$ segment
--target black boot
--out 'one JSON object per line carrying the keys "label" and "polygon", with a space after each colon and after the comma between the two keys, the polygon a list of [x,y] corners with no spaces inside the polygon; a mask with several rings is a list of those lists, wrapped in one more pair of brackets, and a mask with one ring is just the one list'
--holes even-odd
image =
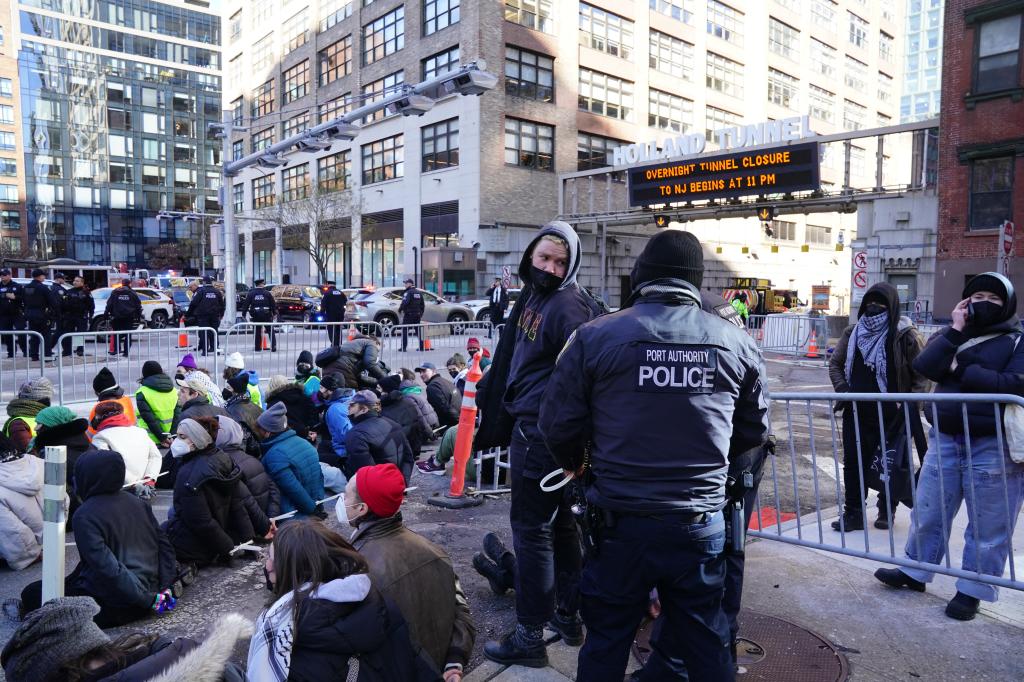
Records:
{"label": "black boot", "polygon": [[978,612],[980,600],[965,594],[958,591],[954,597],[947,605],[945,612],[947,616],[954,619],[964,621],[973,620]]}
{"label": "black boot", "polygon": [[873,574],[878,580],[887,585],[894,588],[899,588],[906,587],[913,591],[922,592],[926,592],[926,583],[920,582],[908,576],[898,569],[887,569],[883,568],[878,570]]}
{"label": "black boot", "polygon": [[486,643],[483,650],[484,656],[490,660],[503,665],[519,665],[536,668],[542,668],[548,666],[548,659],[544,642],[542,628],[529,628],[517,623],[516,628],[498,641],[493,641]]}
{"label": "black boot", "polygon": [[481,575],[486,578],[493,592],[498,595],[504,595],[508,590],[507,582],[505,572],[494,562],[489,559],[482,553],[476,553],[473,558],[472,563],[475,570]]}
{"label": "black boot", "polygon": [[567,645],[572,647],[581,646],[584,642],[585,638],[583,632],[582,621],[578,614],[569,614],[557,609],[554,617],[549,623],[549,627],[560,636],[561,640]]}
{"label": "black boot", "polygon": [[848,532],[864,530],[864,520],[862,514],[852,514],[846,510],[840,518],[832,522],[831,526],[833,530],[841,532]]}
{"label": "black boot", "polygon": [[484,536],[483,543],[484,554],[494,562],[505,574],[505,585],[506,589],[514,589],[517,568],[515,555],[507,548],[495,533],[489,532]]}

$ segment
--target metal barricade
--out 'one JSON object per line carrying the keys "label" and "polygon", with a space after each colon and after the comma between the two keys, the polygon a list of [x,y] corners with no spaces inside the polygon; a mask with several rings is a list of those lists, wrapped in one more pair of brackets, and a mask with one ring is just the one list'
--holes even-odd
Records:
{"label": "metal barricade", "polygon": [[802,316],[785,314],[766,315],[760,331],[761,340],[758,344],[762,351],[794,356],[807,354],[813,338],[816,342],[818,352],[825,357],[828,337],[828,324],[825,317]]}
{"label": "metal barricade", "polygon": [[[474,458],[476,473],[474,489],[467,491],[467,495],[485,495],[510,493],[509,480],[509,450],[505,448],[493,448],[489,450],[476,452]],[[484,482],[484,469],[488,466],[493,468],[493,480],[489,482]],[[502,478],[506,480],[502,485]]]}
{"label": "metal barricade", "polygon": [[385,334],[382,340],[382,354],[387,365],[394,370],[403,367],[413,369],[424,361],[431,361],[440,368],[457,351],[467,358],[466,343],[471,336],[479,339],[482,348],[487,348],[492,354],[498,340],[489,321],[460,322],[424,323],[413,325],[394,325],[385,329]]}
{"label": "metal barricade", "polygon": [[[71,355],[59,355],[56,369],[58,392],[61,405],[95,401],[96,397],[92,384],[94,377],[104,366],[111,371],[119,385],[130,395],[138,385],[143,363],[150,360],[158,361],[165,373],[172,374],[184,354],[193,353],[200,368],[207,370],[216,382],[219,378],[224,349],[221,342],[219,352],[211,352],[205,357],[197,351],[201,334],[211,335],[222,342],[217,330],[209,327],[190,327],[186,328],[142,329],[115,332],[107,331],[80,332],[62,335],[55,346],[55,352],[60,354],[64,340],[68,341],[72,350]],[[123,354],[127,343],[127,355]],[[76,355],[80,349],[83,355]]]}
{"label": "metal barricade", "polygon": [[[1001,412],[1008,403],[1024,407],[1024,398],[1012,395],[968,394],[775,393],[772,397],[772,431],[777,439],[776,456],[766,464],[750,526],[751,536],[902,566],[924,580],[925,574],[936,573],[1024,591],[1024,581],[1014,556],[1014,546],[1024,542],[1024,528],[1015,541],[1013,531],[1020,513],[1024,468],[1001,453],[1007,452]],[[923,415],[932,424],[939,424],[940,412],[947,431],[963,430],[961,437],[939,434],[935,428],[927,435],[927,456],[923,450],[927,425],[917,420]],[[995,434],[970,436],[991,414]],[[878,506],[881,518],[889,518],[888,528],[873,525],[869,507]],[[959,568],[960,557],[974,557],[975,564]],[[860,501],[842,518],[844,502],[851,504]],[[837,419],[836,406],[842,406],[843,416]],[[868,478],[884,495],[871,490]],[[908,515],[907,505],[918,511]]]}
{"label": "metal barricade", "polygon": [[944,329],[947,325],[931,324],[915,324],[916,328],[920,334],[923,340],[927,342],[933,334],[937,333]]}
{"label": "metal barricade", "polygon": [[256,371],[263,382],[275,375],[282,375],[290,378],[294,377],[296,362],[300,353],[307,349],[314,357],[322,350],[331,346],[333,342],[344,343],[353,332],[384,339],[385,331],[381,325],[371,322],[240,322],[233,325],[226,334],[224,341],[225,353],[240,352],[245,360],[245,369]]}
{"label": "metal barricade", "polygon": [[764,326],[768,315],[749,315],[746,321],[746,328],[748,333],[760,349],[763,346],[764,336]]}
{"label": "metal barricade", "polygon": [[[27,380],[45,375],[43,354],[45,346],[42,335],[34,331],[0,331],[0,382],[0,403],[5,404],[17,397],[19,387]],[[30,359],[29,353],[34,344],[38,350],[40,359],[34,361]]]}

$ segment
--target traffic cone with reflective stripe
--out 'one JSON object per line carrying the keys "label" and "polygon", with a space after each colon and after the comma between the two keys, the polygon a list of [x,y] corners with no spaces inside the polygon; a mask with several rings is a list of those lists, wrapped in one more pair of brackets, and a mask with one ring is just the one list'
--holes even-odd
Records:
{"label": "traffic cone with reflective stripe", "polygon": [[178,348],[188,348],[189,345],[188,340],[188,332],[184,330],[184,317],[179,318],[179,327],[182,331],[179,332],[178,339]]}
{"label": "traffic cone with reflective stripe", "polygon": [[818,349],[816,334],[816,330],[812,330],[811,338],[805,357],[814,359],[818,359],[822,357]]}
{"label": "traffic cone with reflective stripe", "polygon": [[471,456],[474,437],[477,412],[476,397],[476,383],[484,376],[480,368],[480,352],[473,356],[472,365],[466,379],[454,452],[454,464],[449,493],[443,497],[432,497],[427,500],[431,505],[454,509],[477,506],[483,503],[483,498],[465,496],[464,491],[464,481],[467,464]]}
{"label": "traffic cone with reflective stripe", "polygon": [[354,325],[350,325],[348,332],[347,339],[349,341],[351,341],[355,339],[356,333],[357,333],[355,328]]}

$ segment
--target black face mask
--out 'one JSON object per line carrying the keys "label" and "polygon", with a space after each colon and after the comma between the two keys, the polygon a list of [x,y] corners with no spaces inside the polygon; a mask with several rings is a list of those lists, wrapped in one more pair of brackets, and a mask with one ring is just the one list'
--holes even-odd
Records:
{"label": "black face mask", "polygon": [[990,301],[970,302],[968,306],[970,324],[976,328],[984,328],[996,323],[999,321],[1003,311],[1003,306]]}
{"label": "black face mask", "polygon": [[887,309],[879,304],[873,303],[869,303],[866,307],[865,311],[867,316],[873,316],[887,313]]}
{"label": "black face mask", "polygon": [[531,282],[538,290],[546,292],[555,290],[563,283],[564,279],[531,265]]}

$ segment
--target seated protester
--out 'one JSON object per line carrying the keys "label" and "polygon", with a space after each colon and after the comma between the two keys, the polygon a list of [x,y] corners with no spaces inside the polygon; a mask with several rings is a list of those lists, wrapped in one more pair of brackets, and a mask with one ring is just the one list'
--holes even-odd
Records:
{"label": "seated protester", "polygon": [[26,454],[8,437],[0,435],[0,557],[12,570],[22,570],[38,560],[42,554],[43,513],[43,487],[44,463],[42,459]]}
{"label": "seated protester", "polygon": [[297,517],[324,514],[318,507],[318,501],[325,498],[323,476],[316,450],[308,441],[297,436],[287,425],[286,409],[284,403],[277,403],[264,412],[257,420],[257,430],[264,453],[262,460],[265,469],[277,486],[281,494],[280,513],[287,513],[297,509]]}
{"label": "seated protester", "polygon": [[412,451],[414,459],[418,459],[423,442],[433,438],[432,431],[422,418],[415,400],[403,394],[399,388],[400,382],[400,377],[396,375],[391,375],[382,379],[379,385],[382,393],[381,402],[383,416],[393,420],[401,426]]}
{"label": "seated protester", "polygon": [[92,425],[96,433],[92,441],[93,448],[116,451],[124,460],[126,470],[124,484],[135,483],[145,480],[149,482],[136,486],[136,493],[147,498],[156,482],[161,471],[162,458],[159,451],[145,430],[137,426],[124,412],[120,402],[108,401],[97,406]]}
{"label": "seated protester", "polygon": [[464,393],[465,377],[468,373],[468,369],[465,358],[460,353],[456,353],[446,362],[446,367],[454,385],[461,395]]}
{"label": "seated protester", "polygon": [[185,355],[176,367],[174,377],[175,381],[184,380],[187,374],[191,372],[198,371],[208,372],[199,368],[193,354],[190,353]]}
{"label": "seated protester", "polygon": [[[245,389],[237,392],[232,391],[230,398],[225,403],[224,409],[232,419],[242,426],[244,433],[243,444],[246,452],[255,457],[261,456],[258,438],[255,434],[255,428],[256,420],[263,411],[261,407],[252,403],[250,395]],[[244,379],[236,379],[236,384],[240,384]]]}
{"label": "seated protester", "polygon": [[93,420],[95,416],[96,405],[106,401],[115,401],[120,403],[125,414],[134,422],[136,418],[135,405],[130,395],[126,395],[124,389],[119,386],[114,376],[107,367],[102,367],[93,380],[93,388],[98,400],[90,412],[89,419],[90,427],[87,432],[90,438],[95,434],[95,430],[90,426]]}
{"label": "seated protester", "polygon": [[81,501],[73,493],[73,481],[74,467],[78,457],[92,447],[87,435],[88,423],[85,418],[80,418],[68,408],[61,406],[52,406],[43,409],[36,415],[36,435],[33,441],[32,453],[41,458],[45,458],[45,448],[51,446],[64,446],[66,450],[66,463],[67,489],[70,497],[69,522]]}
{"label": "seated protester", "polygon": [[341,375],[331,374],[324,377],[321,382],[320,391],[321,401],[325,406],[323,421],[326,428],[325,440],[330,447],[318,448],[321,462],[337,468],[344,468],[347,459],[346,438],[351,426],[348,411],[348,406],[355,393],[353,389],[344,386],[341,382]]}
{"label": "seated protester", "polygon": [[301,385],[306,396],[312,400],[315,404],[319,404],[319,398],[320,374],[319,369],[315,366],[313,356],[311,352],[307,350],[303,350],[299,355],[296,364],[295,381]]}
{"label": "seated protester", "polygon": [[53,395],[53,384],[45,377],[38,377],[21,383],[18,393],[18,397],[10,401],[7,405],[8,418],[4,425],[2,433],[13,441],[19,452],[27,452],[29,448],[29,443],[35,435],[36,421],[36,415],[43,409],[49,406]]}
{"label": "seated protester", "polygon": [[341,536],[320,523],[304,520],[282,526],[269,550],[264,569],[273,602],[258,618],[248,654],[247,675],[249,680],[306,681],[364,679],[353,666],[365,667],[375,679],[399,682],[440,682],[441,676],[412,645],[407,624],[399,609],[372,585],[366,562]]}
{"label": "seated protester", "polygon": [[[217,389],[208,376],[199,371],[194,371],[187,374],[184,380],[177,380],[179,399],[181,404],[180,419],[194,419],[198,417],[207,417],[230,416],[223,406],[224,402],[221,398]],[[215,396],[220,403],[214,402]]]}
{"label": "seated protester", "polygon": [[346,437],[347,459],[345,473],[349,479],[360,469],[366,466],[389,463],[394,464],[402,473],[405,480],[409,481],[414,462],[413,453],[400,425],[380,414],[381,406],[376,394],[368,390],[357,392],[349,404],[349,414],[352,426]]}
{"label": "seated protester", "polygon": [[152,441],[163,447],[169,447],[171,434],[175,432],[181,409],[178,400],[178,392],[175,384],[156,361],[150,360],[143,363],[142,376],[139,380],[140,387],[135,394],[135,398],[138,417],[138,426],[147,430]]}
{"label": "seated protester", "polygon": [[425,386],[411,369],[402,368],[400,372],[401,380],[400,389],[404,395],[414,400],[420,413],[422,419],[433,435],[440,426],[437,414],[427,399]]}
{"label": "seated protester", "polygon": [[[252,402],[262,408],[266,406],[259,385],[259,376],[255,370],[245,370],[244,365],[244,359],[240,352],[235,352],[228,355],[225,361],[225,368],[223,372],[223,378],[228,384],[233,394],[241,392],[233,387],[230,381],[237,376],[243,374],[247,377],[247,383],[243,385],[243,390],[248,393]],[[225,395],[223,399],[227,400],[229,396]]]}
{"label": "seated protester", "polygon": [[243,449],[244,431],[242,426],[232,418],[221,416],[218,419],[219,429],[215,440],[216,446],[226,453],[240,470],[242,481],[248,489],[256,503],[268,518],[276,516],[280,513],[280,494],[275,483],[266,472],[260,460],[250,455]]}
{"label": "seated protester", "polygon": [[357,390],[376,386],[377,382],[386,375],[379,361],[380,340],[376,337],[357,334],[353,340],[344,342],[338,347],[323,351],[317,356],[316,364],[322,368],[324,377],[333,374],[341,374],[343,381],[343,385]]}
{"label": "seated protester", "polygon": [[[416,461],[416,466],[420,473],[445,476],[447,463],[453,459],[457,437],[458,429],[448,429],[444,434],[433,456],[428,457],[421,461]],[[475,458],[471,456],[467,462],[465,476],[467,480],[476,480],[476,463]]]}
{"label": "seated protester", "polygon": [[[93,617],[99,627],[116,627],[142,618],[153,611],[166,609],[170,601],[170,588],[177,574],[174,550],[158,524],[149,505],[122,488],[125,475],[124,461],[117,453],[105,450],[90,450],[77,459],[74,476],[76,492],[83,501],[72,521],[80,562],[65,580],[65,595],[70,596],[91,596],[100,605],[100,612]],[[21,591],[22,615],[40,608],[42,583],[38,580]]]}
{"label": "seated protester", "polygon": [[316,406],[306,394],[302,386],[281,375],[275,375],[270,379],[266,396],[266,407],[278,402],[284,403],[286,407],[289,428],[295,431],[297,435],[308,440],[315,440],[315,435],[311,438],[311,432],[315,434],[315,428],[319,421],[319,414]]}
{"label": "seated protester", "polygon": [[217,447],[214,441],[220,428],[217,418],[200,417],[196,419],[185,419],[178,425],[177,436],[171,445],[173,455],[182,460],[174,488],[172,512],[163,527],[174,547],[178,562],[200,566],[227,559],[235,546],[258,537],[272,538],[272,524],[254,499],[241,478],[241,471],[228,454]]}
{"label": "seated protester", "polygon": [[436,412],[440,425],[449,427],[458,425],[459,415],[459,394],[450,381],[438,374],[436,366],[430,362],[426,362],[415,369],[425,384],[427,400]]}
{"label": "seated protester", "polygon": [[392,463],[361,468],[347,484],[345,498],[348,523],[357,529],[352,538],[352,544],[366,560],[372,580],[385,596],[394,601],[408,622],[411,638],[445,675],[445,680],[460,679],[472,651],[476,632],[467,601],[449,557],[443,549],[404,526],[400,510],[406,483],[401,473]]}
{"label": "seated protester", "polygon": [[63,682],[68,680],[116,682],[212,679],[174,673],[189,671],[221,677],[228,665],[237,670],[229,660],[235,643],[251,629],[251,623],[236,614],[225,615],[213,627],[202,645],[189,638],[170,638],[155,634],[131,633],[112,641],[93,620],[100,609],[95,600],[87,596],[68,596],[53,599],[28,615],[5,646],[0,657],[8,682]]}
{"label": "seated protester", "polygon": [[467,340],[467,351],[469,358],[468,364],[471,365],[474,354],[482,351],[480,362],[480,368],[483,373],[491,366],[491,355],[489,349],[482,348],[478,338],[472,337]]}

